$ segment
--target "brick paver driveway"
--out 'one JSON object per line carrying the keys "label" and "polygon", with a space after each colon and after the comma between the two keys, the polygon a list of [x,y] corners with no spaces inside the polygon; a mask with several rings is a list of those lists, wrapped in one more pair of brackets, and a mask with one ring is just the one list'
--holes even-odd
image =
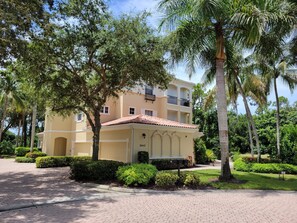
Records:
{"label": "brick paver driveway", "polygon": [[130,193],[108,192],[85,187],[68,179],[68,168],[46,169],[35,169],[33,164],[17,164],[10,160],[0,160],[0,208],[6,206],[37,201],[45,202],[56,197],[68,197],[75,198],[84,197],[87,199],[69,201],[56,204],[51,204],[0,212],[0,222],[105,222],[216,222],[278,222],[282,223],[287,222],[293,223],[297,222],[297,192],[246,191],[224,191],[214,190],[142,193]]}

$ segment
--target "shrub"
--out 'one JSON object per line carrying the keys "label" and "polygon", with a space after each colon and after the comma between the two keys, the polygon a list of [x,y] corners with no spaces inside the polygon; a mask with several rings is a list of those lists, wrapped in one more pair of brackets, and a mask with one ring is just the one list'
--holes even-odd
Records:
{"label": "shrub", "polygon": [[75,160],[70,166],[70,170],[71,170],[70,174],[72,179],[74,179],[78,181],[97,181],[97,182],[116,179],[116,171],[117,171],[119,167],[124,166],[125,164],[121,162],[109,160],[103,160],[93,161],[89,160],[79,161]]}
{"label": "shrub", "polygon": [[176,184],[179,178],[177,174],[178,173],[170,172],[166,172],[162,171],[157,173],[155,183],[158,187],[166,189],[175,187]]}
{"label": "shrub", "polygon": [[126,185],[128,186],[132,185],[136,186],[141,185],[147,185],[154,180],[157,173],[157,168],[154,166],[150,164],[133,164],[127,166],[119,167],[118,171],[116,173],[117,179],[122,182]]}
{"label": "shrub", "polygon": [[138,159],[139,163],[149,163],[149,153],[146,151],[139,151],[138,154]]}
{"label": "shrub", "polygon": [[198,187],[200,184],[200,179],[198,174],[193,172],[187,172],[185,173],[181,173],[180,180],[181,183],[186,186],[190,188],[194,188],[192,189],[198,188]]}
{"label": "shrub", "polygon": [[240,154],[241,156],[240,152],[234,152],[232,156],[232,161],[234,162],[241,157]]}
{"label": "shrub", "polygon": [[70,166],[71,164],[72,163],[76,161],[82,161],[91,160],[91,157],[87,156],[73,156],[75,157],[67,156],[43,156],[45,157],[40,157],[36,158],[36,167],[39,168],[44,168],[57,167],[61,167]]}
{"label": "shrub", "polygon": [[248,163],[244,162],[242,158],[240,158],[234,162],[234,169],[238,171],[248,172],[253,171],[251,172],[264,173],[275,173],[277,174],[281,172],[282,171],[284,171],[289,174],[297,174],[297,166],[292,165],[290,164],[270,163]]}
{"label": "shrub", "polygon": [[[25,156],[29,151],[30,153],[30,148],[28,147],[18,147],[16,148],[15,149],[15,155],[18,156]],[[31,152],[35,152],[40,151],[36,148],[33,148],[33,151]]]}
{"label": "shrub", "polygon": [[5,141],[0,142],[0,155],[12,155],[14,154],[14,150],[13,145],[11,142],[7,141],[3,140]]}
{"label": "shrub", "polygon": [[38,157],[48,156],[47,155],[47,154],[42,152],[36,151],[32,152],[30,152],[25,155],[26,158],[33,158],[34,160]]}
{"label": "shrub", "polygon": [[207,159],[206,154],[206,146],[204,141],[200,138],[197,139],[196,140],[195,138],[194,143],[195,159],[197,163],[201,163],[202,164],[206,163]]}
{"label": "shrub", "polygon": [[238,171],[249,172],[250,172],[251,164],[247,164],[249,163],[244,162],[242,158],[238,158],[234,163],[233,166],[234,164],[234,169]]}
{"label": "shrub", "polygon": [[159,170],[164,170],[177,169],[178,167],[178,162],[180,162],[180,168],[185,168],[189,167],[189,160],[185,159],[181,160],[161,159],[159,160],[154,160],[150,163],[153,165]]}
{"label": "shrub", "polygon": [[214,162],[216,158],[216,157],[213,151],[209,149],[206,149],[206,154],[207,162]]}
{"label": "shrub", "polygon": [[36,160],[32,158],[22,157],[16,157],[15,160],[15,162],[22,163],[34,163],[35,161]]}

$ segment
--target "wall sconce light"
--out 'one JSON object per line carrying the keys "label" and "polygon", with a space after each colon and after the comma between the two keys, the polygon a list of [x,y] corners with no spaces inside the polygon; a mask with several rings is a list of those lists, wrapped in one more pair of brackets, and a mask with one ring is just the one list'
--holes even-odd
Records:
{"label": "wall sconce light", "polygon": [[142,136],[145,140],[146,137],[146,134],[144,133],[143,132]]}
{"label": "wall sconce light", "polygon": [[187,138],[187,135],[184,137]]}

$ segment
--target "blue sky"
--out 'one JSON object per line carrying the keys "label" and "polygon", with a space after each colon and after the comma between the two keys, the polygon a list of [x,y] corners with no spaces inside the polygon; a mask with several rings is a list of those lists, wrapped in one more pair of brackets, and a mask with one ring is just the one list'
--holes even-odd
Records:
{"label": "blue sky", "polygon": [[[157,11],[157,6],[159,1],[153,0],[110,0],[109,3],[110,8],[113,14],[117,16],[123,13],[131,14],[135,14],[141,12],[145,10],[151,13],[151,17],[148,20],[149,25],[155,28],[158,28],[159,21],[163,14]],[[199,83],[204,72],[204,70],[198,68],[196,73],[190,80],[186,73],[184,65],[179,65],[174,68],[169,70],[172,73],[178,78],[196,83]],[[287,86],[282,83],[282,81],[278,80],[278,86],[279,96],[283,96],[288,98],[291,103],[297,101],[297,87],[292,95]],[[244,109],[242,105],[242,101],[240,98],[238,102],[239,106],[239,112],[244,114]],[[275,101],[274,92],[271,92],[269,96],[268,100]]]}

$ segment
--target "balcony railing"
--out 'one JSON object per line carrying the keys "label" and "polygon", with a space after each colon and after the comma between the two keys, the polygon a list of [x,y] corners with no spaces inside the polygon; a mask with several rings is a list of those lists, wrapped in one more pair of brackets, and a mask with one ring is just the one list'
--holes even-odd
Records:
{"label": "balcony railing", "polygon": [[190,101],[187,99],[181,98],[180,101],[180,105],[183,106],[189,107],[190,105]]}
{"label": "balcony railing", "polygon": [[177,105],[177,97],[168,95],[168,100],[166,101],[170,104],[174,104]]}
{"label": "balcony railing", "polygon": [[145,94],[145,100],[154,101],[156,100],[156,96],[154,95],[149,94]]}

